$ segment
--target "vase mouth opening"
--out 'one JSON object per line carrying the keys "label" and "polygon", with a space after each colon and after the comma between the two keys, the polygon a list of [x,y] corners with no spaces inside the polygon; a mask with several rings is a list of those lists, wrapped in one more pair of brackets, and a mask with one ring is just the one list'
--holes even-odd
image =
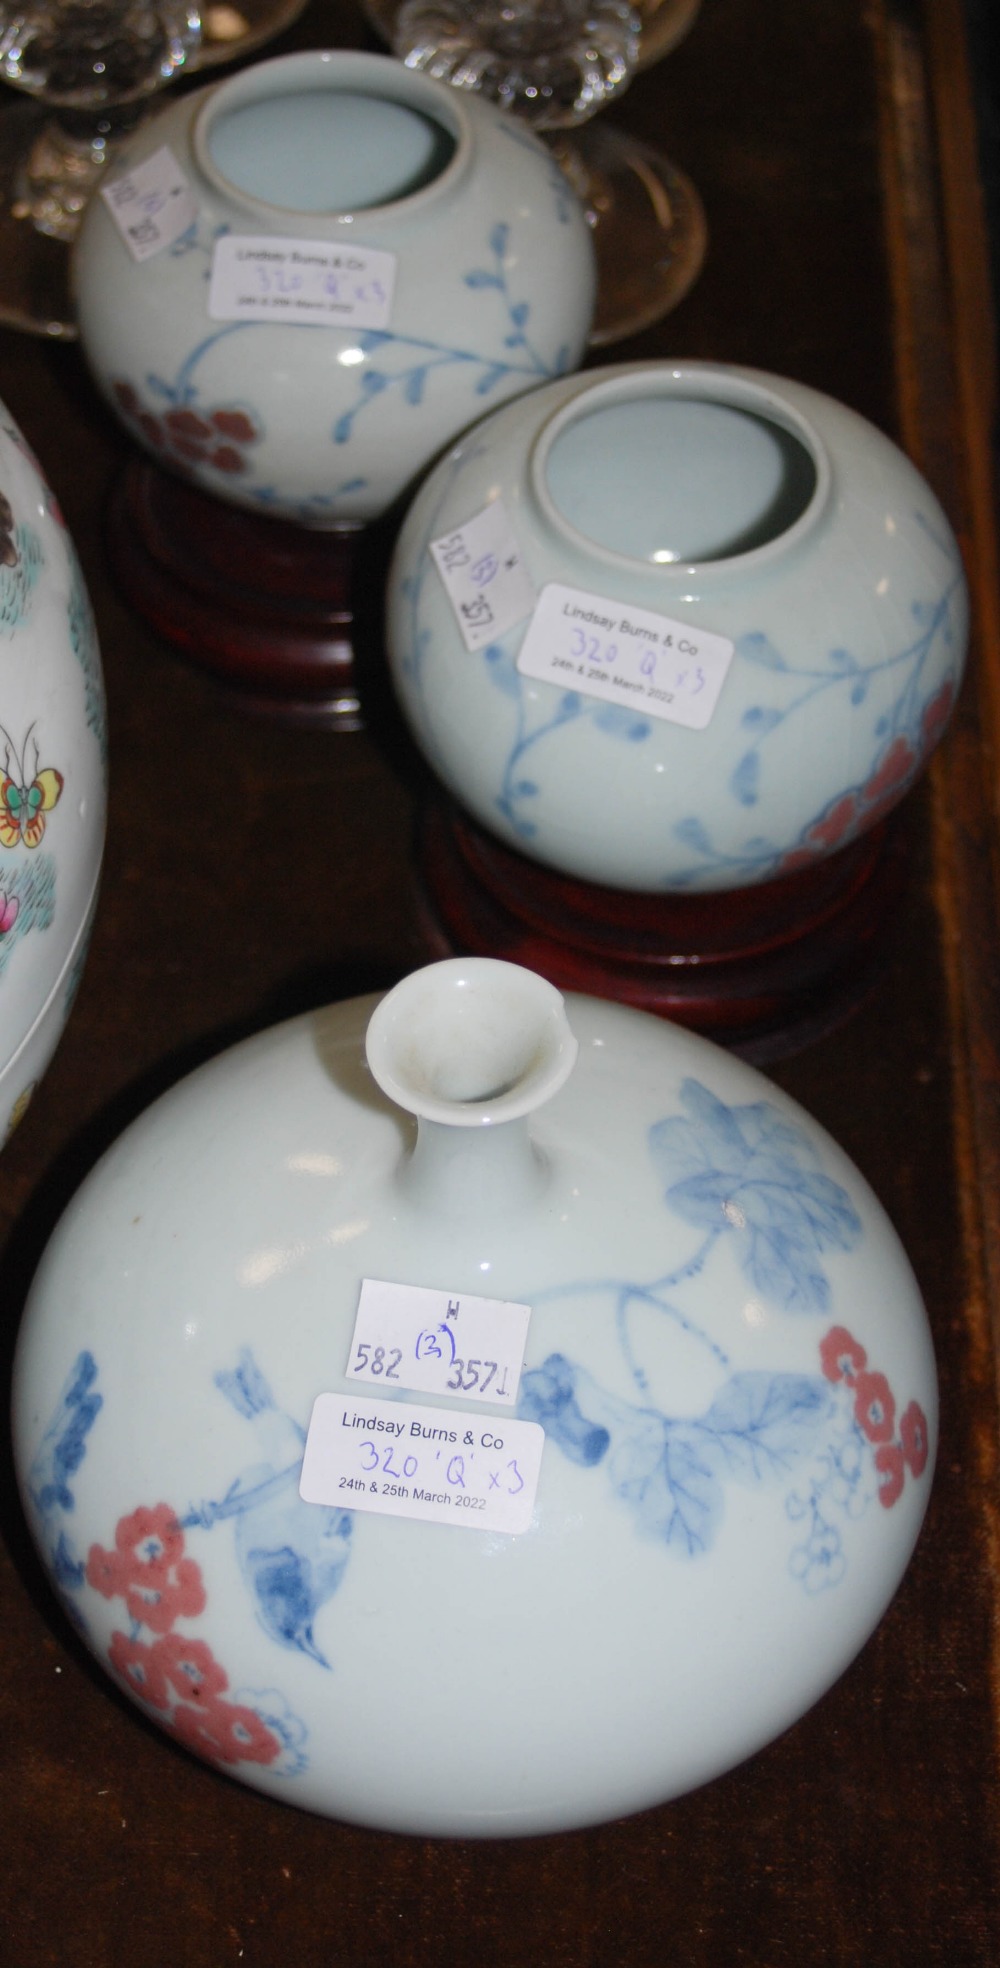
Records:
{"label": "vase mouth opening", "polygon": [[553,416],[538,436],[532,461],[533,490],[548,523],[584,553],[613,565],[682,574],[705,565],[744,570],[782,553],[815,523],[830,494],[830,467],[825,447],[813,426],[761,378],[715,366],[695,363],[629,370],[578,393]]}
{"label": "vase mouth opening", "polygon": [[472,135],[465,104],[442,84],[407,69],[389,57],[336,50],[287,55],[246,69],[208,92],[195,117],[192,140],[199,167],[206,178],[228,198],[262,218],[272,212],[286,230],[289,215],[348,228],[358,213],[411,208],[438,196],[467,167]]}
{"label": "vase mouth opening", "polygon": [[378,1005],[367,1028],[366,1049],[369,1067],[378,1085],[396,1104],[419,1118],[458,1127],[485,1127],[519,1119],[545,1102],[561,1087],[574,1065],[578,1048],[568,1022],[561,993],[535,973],[499,960],[458,958],[431,965],[403,980]]}

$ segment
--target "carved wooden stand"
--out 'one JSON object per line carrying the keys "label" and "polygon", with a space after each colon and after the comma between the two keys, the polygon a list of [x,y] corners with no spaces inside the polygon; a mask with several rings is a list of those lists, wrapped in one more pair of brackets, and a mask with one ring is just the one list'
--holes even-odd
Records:
{"label": "carved wooden stand", "polygon": [[371,589],[364,577],[366,559],[378,551],[378,530],[352,526],[320,533],[224,504],[144,459],[131,460],[114,491],[109,519],[109,551],[119,584],[133,608],[189,661],[208,671],[245,711],[295,724],[320,725],[343,732],[360,728],[362,720],[356,656],[359,610],[354,597]]}
{"label": "carved wooden stand", "polygon": [[429,806],[420,825],[419,860],[425,934],[434,954],[493,954],[538,970],[559,987],[616,999],[686,1025],[760,1062],[792,1052],[851,1013],[875,982],[905,871],[905,844],[899,829],[884,823],[844,850],[782,879],[739,890],[687,896],[637,894],[594,885],[555,873],[500,844],[454,807],[440,801]]}

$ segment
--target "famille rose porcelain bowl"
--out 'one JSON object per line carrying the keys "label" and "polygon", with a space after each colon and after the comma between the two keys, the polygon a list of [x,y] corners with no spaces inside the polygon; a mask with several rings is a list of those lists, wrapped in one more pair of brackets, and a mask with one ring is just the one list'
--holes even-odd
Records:
{"label": "famille rose porcelain bowl", "polygon": [[0,404],[0,1146],[17,1124],[59,1040],[82,967],[99,879],[105,823],[105,733],[103,689],[94,623],[78,562],[54,498],[17,426]]}
{"label": "famille rose porcelain bowl", "polygon": [[25,1510],[54,1585],[93,1652],[149,1719],[216,1766],[274,1797],[357,1823],[408,1833],[503,1837],[586,1825],[658,1803],[714,1777],[776,1736],[833,1684],[881,1617],[908,1562],[927,1504],[937,1424],[935,1368],[923,1302],[899,1242],[868,1186],[831,1139],[761,1075],[700,1038],[612,1002],[560,995],[534,973],[490,959],[454,959],[415,973],[382,999],[362,998],[282,1024],[195,1072],[135,1123],[88,1178],[56,1232],[31,1289],[14,1372],[15,1451]]}
{"label": "famille rose porcelain bowl", "polygon": [[316,528],[363,522],[383,512],[454,435],[494,404],[551,380],[582,359],[593,309],[595,260],[584,213],[557,164],[537,138],[493,106],[380,56],[347,51],[311,51],[268,60],[170,104],[143,124],[123,153],[110,185],[85,214],[74,256],[79,335],[98,382],[134,436],[155,458],[219,498]]}
{"label": "famille rose porcelain bowl", "polygon": [[552,869],[614,888],[654,893],[736,889],[807,867],[871,828],[903,795],[945,727],[963,670],[968,606],[957,544],[934,494],[899,449],[860,416],[814,389],[770,374],[703,362],[616,366],[554,383],[467,431],[426,478],[402,526],[390,582],[388,629],[394,682],[418,743],[457,801],[504,842]]}

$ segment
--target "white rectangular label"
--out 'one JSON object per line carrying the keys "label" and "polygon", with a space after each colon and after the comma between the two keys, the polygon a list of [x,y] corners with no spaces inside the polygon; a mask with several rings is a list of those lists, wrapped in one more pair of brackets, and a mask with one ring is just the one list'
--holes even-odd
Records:
{"label": "white rectangular label", "polygon": [[517,1303],[378,1280],[363,1280],[346,1376],[364,1381],[376,1392],[387,1392],[391,1387],[511,1405],[516,1399],[531,1308]]}
{"label": "white rectangular label", "polygon": [[273,236],[245,236],[226,234],[217,239],[213,251],[208,308],[212,320],[243,319],[286,322],[295,325],[321,324],[379,329],[389,324],[396,269],[395,254],[367,247]]}
{"label": "white rectangular label", "polygon": [[314,1403],[300,1475],[300,1494],[305,1502],[513,1534],[521,1533],[530,1526],[545,1437],[541,1425],[505,1417],[499,1420],[456,1410],[324,1393]]}
{"label": "white rectangular label", "polygon": [[647,610],[553,583],[543,589],[517,659],[517,669],[523,674],[698,730],[708,725],[714,711],[734,652],[734,644],[724,637]]}
{"label": "white rectangular label", "polygon": [[134,260],[141,262],[164,250],[186,231],[198,218],[198,203],[193,190],[169,147],[164,145],[132,170],[101,187],[101,195]]}
{"label": "white rectangular label", "polygon": [[501,499],[496,499],[459,529],[430,543],[430,550],[444,584],[467,649],[472,652],[489,643],[527,615],[535,606],[536,592],[525,569]]}

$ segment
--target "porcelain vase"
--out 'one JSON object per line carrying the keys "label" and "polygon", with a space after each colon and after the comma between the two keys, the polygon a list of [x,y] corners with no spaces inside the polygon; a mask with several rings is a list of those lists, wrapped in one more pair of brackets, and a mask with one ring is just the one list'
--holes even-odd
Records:
{"label": "porcelain vase", "polygon": [[454,434],[495,404],[571,370],[583,355],[593,303],[593,256],[583,211],[540,142],[496,109],[379,55],[315,50],[268,60],[174,102],[144,123],[123,153],[111,184],[86,212],[73,262],[80,337],[98,383],[130,431],[153,458],[220,500],[313,529],[360,524],[384,512]]}
{"label": "porcelain vase", "polygon": [[0,1146],[22,1116],[62,1033],[82,967],[97,894],[105,824],[105,728],[103,686],[94,624],[81,572],[58,505],[23,437],[7,410],[0,404]]}
{"label": "porcelain vase", "polygon": [[814,389],[767,373],[703,362],[624,365],[560,381],[487,419],[453,445],[414,498],[399,539],[389,587],[388,636],[395,685],[419,745],[459,805],[503,844],[552,870],[612,889],[681,896],[764,884],[813,866],[874,828],[903,796],[945,728],[962,675],[967,633],[967,596],[956,539],[931,489],[900,450],[861,416]]}
{"label": "porcelain vase", "polygon": [[382,999],[359,999],[279,1026],[200,1069],[133,1125],[85,1183],[51,1242],[30,1295],[13,1375],[16,1457],[27,1516],[55,1587],[97,1657],[149,1718],[213,1765],[280,1800],[372,1827],[424,1835],[511,1836],[583,1826],[664,1801],[728,1769],[783,1730],[834,1683],[879,1619],[902,1577],[927,1504],[937,1424],[935,1372],[926,1318],[912,1271],[875,1197],[836,1144],[778,1089],[706,1041],[614,1003],[561,995],[535,974],[494,960],[452,960],[416,973]]}

